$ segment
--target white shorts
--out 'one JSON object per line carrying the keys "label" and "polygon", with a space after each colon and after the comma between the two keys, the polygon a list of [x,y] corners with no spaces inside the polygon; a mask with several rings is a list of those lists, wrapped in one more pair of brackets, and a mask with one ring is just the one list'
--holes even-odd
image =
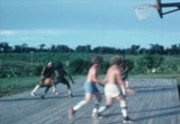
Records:
{"label": "white shorts", "polygon": [[115,97],[116,97],[122,94],[122,93],[118,85],[111,83],[107,83],[105,86],[104,91],[106,96]]}

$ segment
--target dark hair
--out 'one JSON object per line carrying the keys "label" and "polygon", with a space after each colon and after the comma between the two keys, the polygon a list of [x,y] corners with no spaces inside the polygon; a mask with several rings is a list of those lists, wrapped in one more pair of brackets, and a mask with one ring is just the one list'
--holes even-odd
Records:
{"label": "dark hair", "polygon": [[63,68],[63,64],[60,62],[54,64],[54,69],[62,69]]}
{"label": "dark hair", "polygon": [[100,56],[94,56],[92,59],[92,63],[95,64],[101,64],[103,62],[103,58]]}

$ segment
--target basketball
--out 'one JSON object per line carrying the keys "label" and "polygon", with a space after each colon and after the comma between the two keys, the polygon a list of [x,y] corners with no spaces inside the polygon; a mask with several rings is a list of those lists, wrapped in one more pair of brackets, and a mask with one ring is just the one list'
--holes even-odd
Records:
{"label": "basketball", "polygon": [[47,85],[51,85],[52,81],[52,79],[51,78],[47,78],[44,80],[44,84]]}

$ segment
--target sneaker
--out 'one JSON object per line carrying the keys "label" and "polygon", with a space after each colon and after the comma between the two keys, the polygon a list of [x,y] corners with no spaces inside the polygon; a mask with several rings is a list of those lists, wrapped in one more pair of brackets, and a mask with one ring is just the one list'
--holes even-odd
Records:
{"label": "sneaker", "polygon": [[98,118],[98,113],[92,113],[91,118],[96,119]]}
{"label": "sneaker", "polygon": [[132,119],[128,118],[130,117],[125,117],[127,118],[124,118],[123,123],[126,124],[132,124],[133,123]]}
{"label": "sneaker", "polygon": [[99,113],[92,113],[91,118],[96,119],[101,119],[103,116]]}
{"label": "sneaker", "polygon": [[73,98],[73,95],[71,94],[69,94],[69,98]]}
{"label": "sneaker", "polygon": [[44,99],[45,98],[44,95],[41,95],[41,99]]}
{"label": "sneaker", "polygon": [[31,96],[35,96],[35,93],[33,92],[31,92]]}
{"label": "sneaker", "polygon": [[56,91],[52,93],[55,95],[59,95],[60,94]]}
{"label": "sneaker", "polygon": [[73,108],[72,108],[68,110],[68,115],[69,119],[73,119],[75,114],[75,110],[74,112]]}

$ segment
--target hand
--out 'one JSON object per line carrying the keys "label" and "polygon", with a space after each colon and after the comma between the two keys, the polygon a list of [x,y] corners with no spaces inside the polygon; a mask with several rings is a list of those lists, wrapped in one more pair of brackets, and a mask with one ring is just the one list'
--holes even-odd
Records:
{"label": "hand", "polygon": [[137,92],[133,89],[128,88],[127,87],[126,92],[130,94],[135,94]]}

